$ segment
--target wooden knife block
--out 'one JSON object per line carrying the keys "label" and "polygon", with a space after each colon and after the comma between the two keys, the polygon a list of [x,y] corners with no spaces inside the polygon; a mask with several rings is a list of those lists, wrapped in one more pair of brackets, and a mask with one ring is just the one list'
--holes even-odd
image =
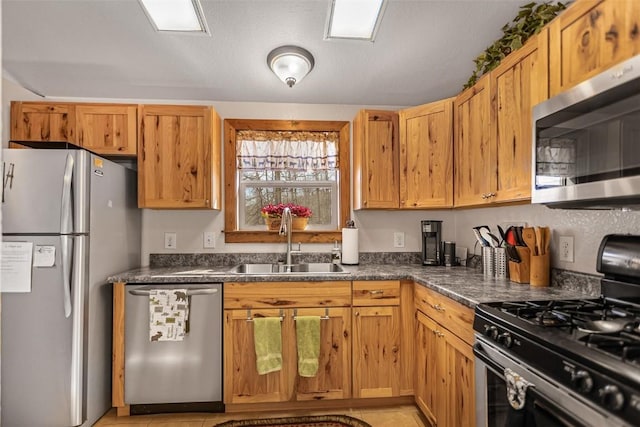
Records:
{"label": "wooden knife block", "polygon": [[520,263],[509,261],[509,276],[511,281],[523,284],[528,284],[530,281],[530,250],[528,247],[520,246],[515,246],[521,261]]}

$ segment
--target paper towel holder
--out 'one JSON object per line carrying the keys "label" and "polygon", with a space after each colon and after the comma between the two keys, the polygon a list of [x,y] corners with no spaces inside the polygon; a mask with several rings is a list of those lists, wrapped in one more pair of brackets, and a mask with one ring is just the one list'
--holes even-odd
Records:
{"label": "paper towel holder", "polygon": [[346,223],[346,228],[342,228],[342,256],[341,263],[344,265],[359,265],[358,233],[358,231],[353,220],[349,219]]}

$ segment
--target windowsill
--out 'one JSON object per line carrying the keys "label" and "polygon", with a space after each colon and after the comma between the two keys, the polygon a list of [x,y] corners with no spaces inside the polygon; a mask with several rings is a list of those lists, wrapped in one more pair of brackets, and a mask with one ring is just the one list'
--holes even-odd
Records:
{"label": "windowsill", "polygon": [[[253,230],[251,231],[225,231],[225,243],[281,243],[286,241],[286,236],[279,235],[277,231],[259,231]],[[335,241],[341,241],[343,235],[339,229],[334,231],[294,231],[292,234],[292,242],[311,243],[332,243]]]}

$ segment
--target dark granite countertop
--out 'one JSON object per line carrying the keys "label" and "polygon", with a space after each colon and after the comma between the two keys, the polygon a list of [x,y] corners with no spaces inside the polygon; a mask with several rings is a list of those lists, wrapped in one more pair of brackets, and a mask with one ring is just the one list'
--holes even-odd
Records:
{"label": "dark granite countertop", "polygon": [[147,283],[161,284],[176,283],[235,282],[305,281],[348,280],[399,280],[408,279],[434,290],[467,306],[473,307],[479,303],[498,301],[540,300],[575,298],[592,298],[600,295],[591,287],[547,287],[537,288],[504,280],[492,279],[485,279],[479,270],[465,267],[428,267],[417,264],[369,264],[356,266],[342,266],[347,273],[297,274],[293,273],[252,275],[228,273],[232,266],[204,267],[200,266],[162,267],[145,267],[117,274],[108,278],[108,282],[122,282],[142,284]]}

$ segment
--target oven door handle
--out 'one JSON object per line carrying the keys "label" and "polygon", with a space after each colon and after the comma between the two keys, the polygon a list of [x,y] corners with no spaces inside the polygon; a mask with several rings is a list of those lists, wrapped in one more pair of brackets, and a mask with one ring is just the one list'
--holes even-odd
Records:
{"label": "oven door handle", "polygon": [[473,352],[476,358],[480,359],[481,362],[498,374],[504,379],[504,367],[501,366],[489,357],[487,353],[483,350],[481,342],[476,342],[473,347]]}

